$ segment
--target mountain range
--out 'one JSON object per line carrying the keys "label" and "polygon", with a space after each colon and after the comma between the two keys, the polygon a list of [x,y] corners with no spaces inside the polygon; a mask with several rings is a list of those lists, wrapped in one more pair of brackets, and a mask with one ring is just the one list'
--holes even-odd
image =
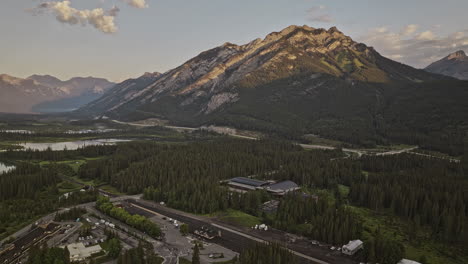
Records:
{"label": "mountain range", "polygon": [[98,98],[103,95],[105,91],[112,87],[115,83],[110,82],[105,79],[89,77],[85,78],[81,77],[76,77],[66,81],[59,80],[58,78],[48,75],[33,75],[25,79],[19,78],[4,74],[0,74],[0,112],[21,113],[46,112],[58,112],[69,111],[80,107]]}
{"label": "mountain range", "polygon": [[460,50],[460,51],[455,52],[440,60],[431,64],[424,69],[427,71],[453,77],[462,80],[468,80],[468,57],[464,51]]}
{"label": "mountain range", "polygon": [[289,137],[298,138],[305,134],[311,133],[360,145],[371,146],[378,144],[405,143],[456,154],[462,151],[462,144],[468,124],[468,83],[446,76],[414,68],[383,57],[373,48],[353,40],[334,27],[327,30],[301,26],[291,26],[279,32],[275,32],[244,45],[228,43],[201,53],[180,66],[163,74],[144,76],[122,82],[97,100],[80,109],[77,113],[83,116],[106,116],[120,120],[137,120],[156,118],[178,125],[195,126],[215,124],[279,134]]}

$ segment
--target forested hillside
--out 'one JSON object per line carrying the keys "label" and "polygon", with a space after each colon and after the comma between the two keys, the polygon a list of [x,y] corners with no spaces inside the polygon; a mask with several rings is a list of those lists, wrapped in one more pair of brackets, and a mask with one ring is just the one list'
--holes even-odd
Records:
{"label": "forested hillside", "polygon": [[[228,139],[220,139],[211,141],[182,144],[119,144],[114,154],[105,159],[89,162],[80,168],[79,175],[85,179],[99,179],[110,183],[121,191],[131,193],[144,192],[144,198],[158,202],[164,201],[168,206],[194,213],[207,214],[232,209],[239,210],[257,217],[277,228],[333,244],[344,244],[347,240],[363,237],[367,249],[361,258],[392,264],[390,261],[409,254],[417,258],[422,255],[436,256],[432,250],[441,246],[450,253],[436,258],[449,259],[455,263],[462,263],[468,256],[460,249],[467,245],[468,196],[466,192],[468,180],[464,174],[461,164],[409,154],[379,157],[365,156],[360,160],[346,159],[340,151],[305,151],[287,142],[268,139],[255,141]],[[232,193],[219,182],[227,178],[251,175],[258,179],[292,180],[301,185],[306,193],[317,195],[318,202],[314,196],[286,196],[281,202],[277,212],[269,215],[260,210],[261,204],[272,198],[265,192],[257,191],[244,194]],[[379,219],[378,214],[396,218],[392,224],[385,222],[369,225]],[[422,243],[429,246],[424,253],[405,252]],[[391,231],[396,222],[402,225],[397,231]],[[369,213],[363,214],[362,208],[369,208]],[[343,194],[343,188],[349,190],[349,194]],[[389,232],[398,232],[396,237]],[[125,162],[126,158],[133,163]]]}
{"label": "forested hillside", "polygon": [[[464,168],[466,160],[461,163],[411,154],[404,154],[392,156],[364,156],[359,159],[350,158],[339,150],[305,150],[286,141],[272,139],[254,140],[244,140],[221,137],[211,137],[206,140],[181,143],[133,142],[110,146],[92,146],[72,151],[8,151],[0,154],[0,158],[12,161],[25,160],[42,166],[16,162],[18,169],[2,176],[0,212],[0,226],[5,235],[18,225],[33,218],[51,211],[62,205],[71,205],[96,199],[96,194],[74,197],[56,202],[61,193],[57,187],[64,178],[77,176],[79,181],[109,184],[121,192],[132,194],[143,193],[143,198],[159,202],[163,201],[170,207],[194,213],[215,215],[220,212],[237,210],[273,227],[335,245],[341,245],[352,239],[361,238],[365,243],[365,249],[358,257],[363,260],[392,264],[393,260],[406,256],[416,259],[423,256],[452,263],[464,263],[468,256],[463,250],[468,244],[468,197],[466,193],[468,182]],[[280,202],[276,213],[266,213],[261,210],[263,203],[275,198],[265,191],[255,191],[244,193],[231,192],[221,181],[231,178],[247,176],[267,180],[291,180],[302,186],[302,192],[285,196]],[[104,200],[98,203],[98,209],[157,236],[160,230],[145,223],[144,219],[135,219]],[[75,159],[83,159],[87,161],[75,167]],[[442,248],[442,254],[436,248]]]}

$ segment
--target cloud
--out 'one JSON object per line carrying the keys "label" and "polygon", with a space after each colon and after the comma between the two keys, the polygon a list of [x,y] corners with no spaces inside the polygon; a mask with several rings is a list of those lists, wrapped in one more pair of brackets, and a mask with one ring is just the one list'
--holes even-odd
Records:
{"label": "cloud", "polygon": [[131,6],[135,7],[136,8],[146,8],[148,7],[148,3],[147,5],[146,0],[123,0]]}
{"label": "cloud", "polygon": [[436,38],[435,34],[431,31],[428,30],[428,31],[421,32],[416,38],[419,40],[432,40]]}
{"label": "cloud", "polygon": [[415,33],[419,27],[419,25],[414,24],[410,24],[403,28],[402,33],[401,31],[401,35],[405,36],[409,36]]}
{"label": "cloud", "polygon": [[58,21],[64,23],[72,25],[80,24],[84,26],[89,24],[102,32],[107,33],[113,33],[117,32],[118,28],[115,24],[115,17],[118,13],[120,11],[118,7],[115,6],[110,10],[106,12],[101,8],[97,8],[89,10],[87,9],[82,10],[76,9],[70,6],[71,2],[67,0],[56,2],[45,2],[40,4],[35,10],[37,12],[48,11],[53,13]]}
{"label": "cloud", "polygon": [[333,19],[331,15],[325,12],[326,8],[327,7],[322,5],[320,6],[314,6],[307,10],[308,18],[309,21],[316,22],[329,23],[333,22]]}
{"label": "cloud", "polygon": [[358,39],[360,41],[374,47],[378,52],[387,57],[419,68],[425,67],[431,63],[444,57],[453,52],[460,50],[468,50],[468,29],[443,36],[440,36],[430,30],[424,30],[418,31],[419,26],[415,25],[409,25],[398,31],[393,32],[384,27],[373,29]]}

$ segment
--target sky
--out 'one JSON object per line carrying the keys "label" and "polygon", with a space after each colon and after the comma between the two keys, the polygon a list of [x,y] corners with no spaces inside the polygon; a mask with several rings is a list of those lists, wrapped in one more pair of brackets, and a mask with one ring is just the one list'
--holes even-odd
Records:
{"label": "sky", "polygon": [[120,81],[139,76],[146,72],[164,72],[178,66],[203,51],[221,45],[226,42],[244,44],[290,25],[306,25],[317,28],[329,28],[334,26],[357,41],[372,46],[383,55],[418,68],[422,68],[454,51],[463,50],[468,51],[468,1],[463,0],[252,0],[0,0],[0,72],[23,78],[33,74],[49,74],[64,80],[77,76],[91,76],[108,78],[113,81]]}

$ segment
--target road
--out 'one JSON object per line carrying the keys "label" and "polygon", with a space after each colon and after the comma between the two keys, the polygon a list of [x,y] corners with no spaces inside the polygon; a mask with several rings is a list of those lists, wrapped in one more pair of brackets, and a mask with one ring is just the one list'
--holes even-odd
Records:
{"label": "road", "polygon": [[[461,161],[453,158],[447,158],[426,154],[412,152],[420,147],[415,147],[411,147],[399,150],[394,150],[383,152],[375,152],[357,149],[343,148],[342,152],[356,154],[358,158],[362,157],[364,155],[387,156],[390,155],[397,155],[405,153],[422,156],[430,158],[434,158],[448,160],[451,162],[459,162]],[[297,144],[305,149],[333,150],[337,148],[330,146],[318,145],[314,144]],[[199,127],[199,128],[186,127],[161,125],[163,127],[179,131],[195,131],[203,128]],[[157,126],[154,124],[143,124],[128,122],[124,122],[116,120],[111,120],[114,122],[120,124],[143,127],[152,127]],[[234,137],[252,140],[258,140],[258,138],[249,136],[242,135],[235,133],[220,133]],[[211,130],[215,132],[217,130]]]}
{"label": "road", "polygon": [[[141,127],[152,127],[159,126],[181,132],[187,131],[189,132],[206,129],[207,130],[219,133],[215,130],[210,130],[209,128],[201,127],[194,128],[192,127],[188,127],[174,126],[164,125],[158,124],[160,125],[152,124],[144,124],[129,122],[125,122],[116,120],[112,120],[112,122],[119,124],[134,126]],[[219,134],[225,134],[234,137],[245,139],[253,140],[257,140],[259,138],[249,136],[241,135],[234,132],[230,133],[219,132],[221,133]]]}
{"label": "road", "polygon": [[221,245],[237,252],[241,252],[243,249],[250,248],[254,242],[259,242],[263,243],[274,242],[284,245],[304,263],[333,264],[354,264],[356,262],[338,253],[328,250],[328,247],[324,248],[312,245],[311,242],[305,239],[292,243],[287,242],[287,237],[292,235],[282,231],[272,229],[268,232],[228,225],[215,219],[195,215],[162,206],[152,202],[141,200],[130,200],[129,203],[142,210],[141,214],[148,216],[152,214],[161,214],[185,223],[189,224],[191,231],[198,229],[204,226],[209,226],[216,231],[221,231],[221,237],[214,238],[212,242]]}

